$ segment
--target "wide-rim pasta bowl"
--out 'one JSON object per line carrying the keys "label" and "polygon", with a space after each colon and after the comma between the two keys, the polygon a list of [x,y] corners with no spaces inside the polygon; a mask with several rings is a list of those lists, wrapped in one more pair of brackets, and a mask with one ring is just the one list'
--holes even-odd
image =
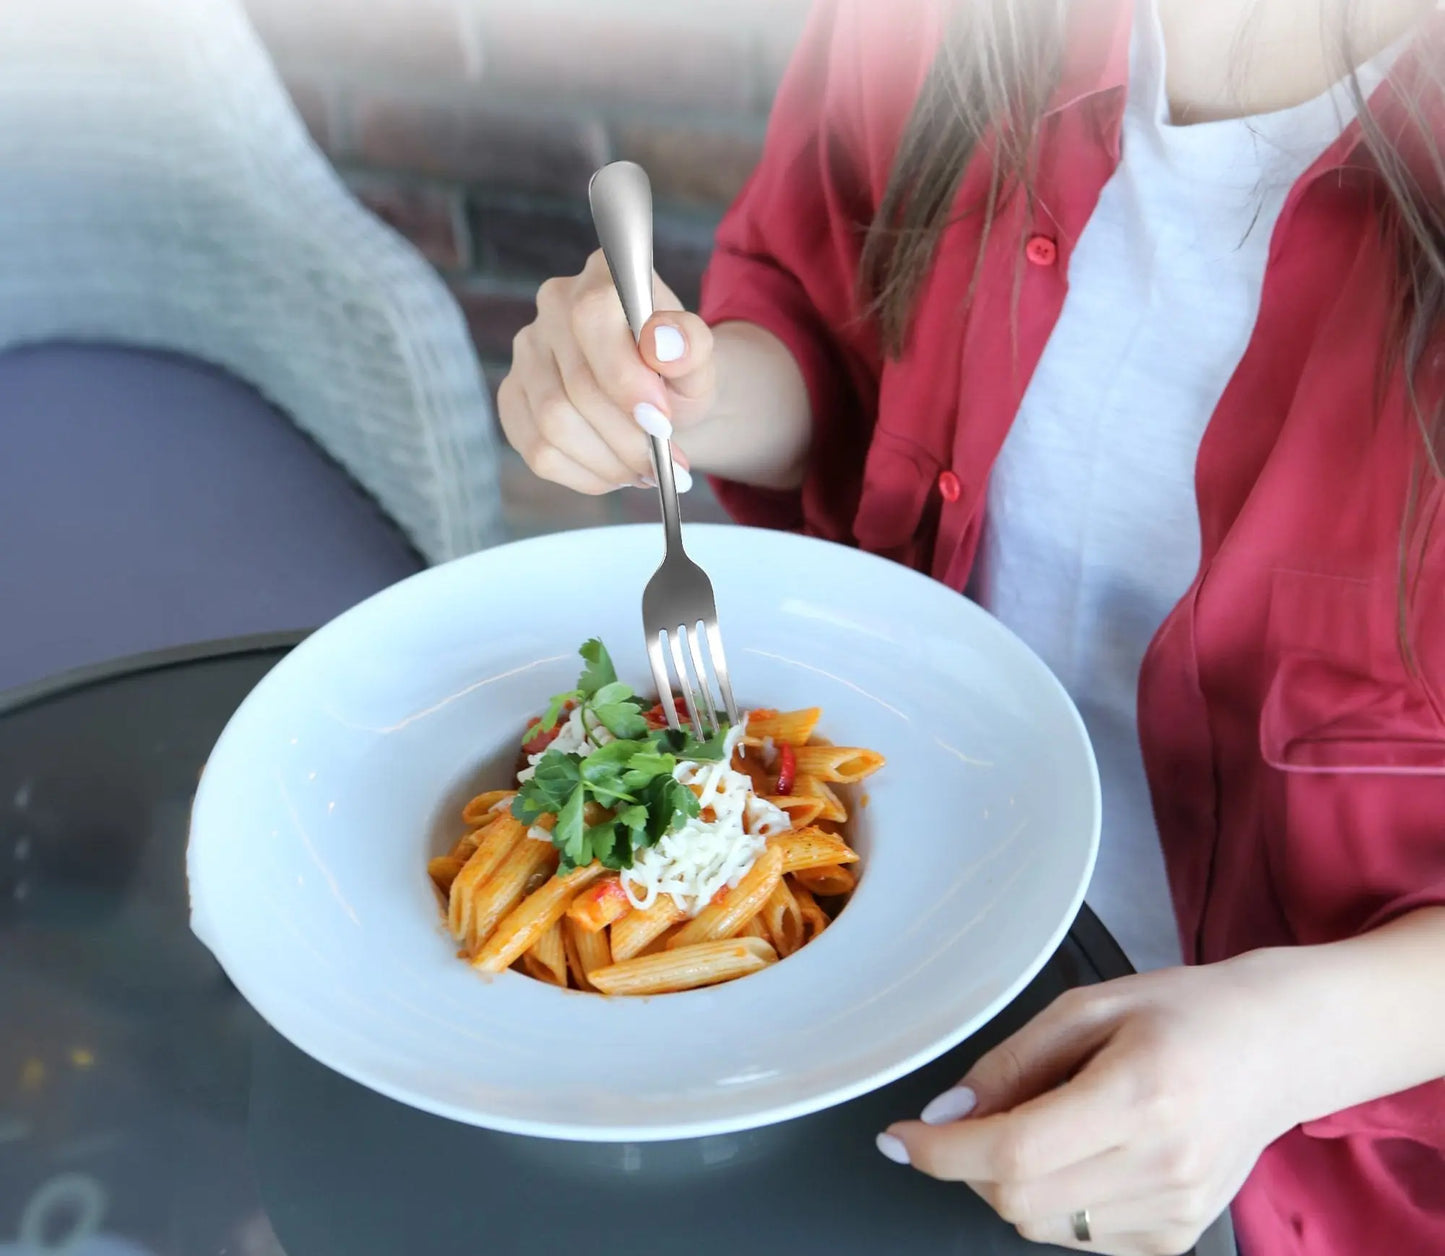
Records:
{"label": "wide-rim pasta bowl", "polygon": [[921,1066],[982,1026],[1027,984],[1062,940],[1082,901],[1097,851],[1101,808],[1096,767],[1083,725],[1060,685],[1027,647],[971,602],[903,566],[820,540],[734,527],[691,526],[688,548],[713,577],[737,695],[743,707],[822,707],[818,733],[837,744],[876,748],[888,761],[853,800],[860,873],[857,891],[829,929],[791,956],[729,984],[643,998],[609,998],[544,984],[510,970],[485,978],[456,957],[426,865],[461,835],[460,808],[476,791],[508,784],[520,731],[552,695],[576,684],[578,644],[594,636],[607,642],[623,681],[647,689],[637,599],[661,552],[658,528],[640,525],[558,534],[499,547],[424,572],[381,592],[314,633],[261,680],[229,722],[205,767],[193,809],[188,856],[192,927],[257,1011],[297,1047],[357,1082],[429,1112],[498,1130],[583,1141],[643,1141],[725,1133],[797,1117],[866,1092]]}

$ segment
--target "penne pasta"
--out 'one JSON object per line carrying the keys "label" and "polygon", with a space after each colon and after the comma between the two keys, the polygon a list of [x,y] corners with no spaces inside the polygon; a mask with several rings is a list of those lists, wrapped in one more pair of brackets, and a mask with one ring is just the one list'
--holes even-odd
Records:
{"label": "penne pasta", "polygon": [[793,787],[794,796],[813,797],[823,800],[823,807],[814,819],[844,824],[848,818],[848,812],[840,799],[827,783],[800,770]]}
{"label": "penne pasta", "polygon": [[812,735],[822,713],[820,708],[814,707],[792,711],[756,710],[749,713],[744,741],[747,746],[760,745],[767,739],[776,744],[787,744],[799,747],[806,745]]}
{"label": "penne pasta", "polygon": [[782,853],[783,873],[797,873],[806,869],[856,862],[860,858],[840,836],[814,828],[781,833],[768,841],[771,847]]}
{"label": "penne pasta", "polygon": [[765,796],[776,789],[776,779],[774,773],[763,764],[760,754],[744,755],[740,750],[734,754],[730,767],[748,777],[752,792],[760,796]]}
{"label": "penne pasta", "polygon": [[465,865],[467,857],[454,853],[432,858],[428,864],[428,873],[439,892],[445,896],[449,896],[451,887],[456,877]]}
{"label": "penne pasta", "polygon": [[[480,791],[461,808],[464,829],[449,851],[428,860],[427,873],[443,899],[443,914],[461,957],[485,974],[511,970],[561,988],[612,994],[656,994],[730,981],[791,955],[825,931],[857,884],[859,856],[848,843],[848,809],[838,791],[881,768],[885,758],[873,750],[831,744],[819,734],[821,709],[752,709],[745,723],[698,747],[666,729],[662,710],[621,682],[604,646],[594,638],[579,650],[585,662],[575,690],[557,694],[526,727],[511,788]],[[602,726],[627,731],[605,739]],[[569,871],[558,871],[563,849]]]}
{"label": "penne pasta", "polygon": [[807,828],[820,818],[826,804],[822,796],[776,795],[768,795],[766,800],[787,814],[794,829]]}
{"label": "penne pasta", "polygon": [[634,909],[617,920],[610,928],[610,946],[614,962],[623,961],[638,955],[650,944],[685,915],[670,895],[662,894],[645,912]]}
{"label": "penne pasta", "polygon": [[513,822],[511,816],[505,811],[492,813],[479,827],[470,830],[461,837],[453,848],[452,854],[469,855],[497,825]]}
{"label": "penne pasta", "polygon": [[576,926],[564,915],[561,924],[565,954],[570,985],[581,990],[591,990],[575,941]]}
{"label": "penne pasta", "polygon": [[[516,842],[491,875],[474,890],[472,897],[471,915],[465,939],[469,955],[476,955],[491,937],[499,922],[522,902],[534,877],[549,874],[556,866],[558,856],[555,849],[543,843],[523,839]],[[467,872],[464,868],[458,883]]]}
{"label": "penne pasta", "polygon": [[570,955],[575,955],[575,966],[573,972],[580,989],[592,989],[590,975],[595,969],[609,966],[613,962],[606,929],[588,932],[569,918],[564,918],[563,924]]}
{"label": "penne pasta", "polygon": [[851,894],[856,887],[857,879],[854,873],[848,868],[838,865],[825,865],[798,870],[794,875],[797,881],[815,895],[830,897]]}
{"label": "penne pasta", "polygon": [[606,927],[633,909],[617,874],[603,877],[574,898],[567,911],[567,916],[579,927],[589,932],[595,932]]}
{"label": "penne pasta", "polygon": [[780,958],[785,958],[801,947],[805,939],[802,913],[786,878],[780,878],[764,905],[758,918],[765,922],[767,933]]}
{"label": "penne pasta", "polygon": [[795,900],[798,905],[804,928],[806,941],[812,941],[828,927],[831,921],[807,888],[795,882],[791,887]]}
{"label": "penne pasta", "polygon": [[777,954],[766,941],[752,936],[701,943],[629,960],[596,970],[591,975],[591,981],[598,990],[607,995],[643,995],[676,992],[735,979],[758,971],[777,961]]}
{"label": "penne pasta", "polygon": [[666,944],[669,951],[700,943],[731,937],[759,912],[781,879],[783,868],[783,853],[775,847],[769,847],[755,862],[736,887],[725,892],[721,902],[712,903],[679,930]]}
{"label": "penne pasta", "polygon": [[502,816],[484,830],[480,840],[465,864],[452,881],[449,892],[448,911],[448,927],[453,937],[459,941],[475,942],[472,922],[475,912],[475,901],[480,891],[503,861],[524,837],[524,826],[509,816]]}
{"label": "penne pasta", "polygon": [[498,805],[504,800],[508,802],[515,796],[515,790],[490,790],[477,795],[469,801],[463,809],[462,818],[465,823],[474,828],[484,826],[499,814]]}
{"label": "penne pasta", "polygon": [[672,937],[683,927],[683,923],[679,922],[672,925],[642,948],[638,955],[649,955],[665,950]]}
{"label": "penne pasta", "polygon": [[[603,873],[602,865],[593,863],[560,876],[552,876],[513,908],[497,925],[494,932],[472,959],[472,966],[483,972],[502,972],[531,947],[562,918],[574,894]],[[538,842],[532,844],[555,856],[555,849]]]}
{"label": "penne pasta", "polygon": [[875,772],[885,763],[884,756],[872,750],[853,747],[840,747],[828,745],[808,745],[798,747],[795,752],[799,777],[806,776],[830,783],[854,784]]}
{"label": "penne pasta", "polygon": [[530,976],[564,987],[568,985],[568,975],[565,944],[560,919],[544,931],[535,943],[523,955],[524,965]]}

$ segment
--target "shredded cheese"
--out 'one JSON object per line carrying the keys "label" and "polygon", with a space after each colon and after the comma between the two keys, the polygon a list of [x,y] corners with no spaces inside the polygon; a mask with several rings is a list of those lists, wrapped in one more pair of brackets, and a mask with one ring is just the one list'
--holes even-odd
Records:
{"label": "shredded cheese", "polygon": [[585,755],[591,750],[616,740],[612,733],[600,724],[584,727],[581,706],[572,709],[560,723],[556,737],[541,751],[527,756],[528,766],[518,772],[517,779],[519,784],[531,779],[539,762],[549,749],[556,749],[563,753],[577,753]]}
{"label": "shredded cheese", "polygon": [[766,848],[767,837],[791,827],[789,815],[753,792],[751,778],[730,768],[732,756],[746,731],[746,716],[727,735],[722,761],[714,763],[679,762],[673,774],[680,783],[699,789],[700,814],[637,855],[633,868],[621,872],[621,883],[633,907],[643,910],[649,909],[663,892],[671,895],[678,908],[689,918],[701,911],[721,889],[735,887]]}

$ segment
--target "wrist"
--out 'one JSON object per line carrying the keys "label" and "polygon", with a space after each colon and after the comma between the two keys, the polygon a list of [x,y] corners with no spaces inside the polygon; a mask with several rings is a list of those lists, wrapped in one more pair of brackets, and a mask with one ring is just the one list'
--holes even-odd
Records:
{"label": "wrist", "polygon": [[714,404],[707,414],[675,434],[674,441],[685,455],[693,473],[714,476],[770,491],[792,491],[801,487],[805,475],[807,447],[805,442],[780,439],[777,432],[760,431]]}
{"label": "wrist", "polygon": [[1437,960],[1445,945],[1445,909],[1417,910],[1369,933],[1326,944],[1258,950],[1229,961],[1242,988],[1263,1011],[1258,1040],[1270,1057],[1279,1118],[1287,1118],[1286,1128],[1445,1076],[1445,977]]}
{"label": "wrist", "polygon": [[757,325],[741,322],[723,322],[713,327],[716,388],[706,405],[679,429],[677,439],[696,471],[768,490],[792,491],[802,485],[812,433],[810,400],[800,371],[790,352],[776,336]]}
{"label": "wrist", "polygon": [[1348,1005],[1341,1002],[1338,990],[1330,992],[1327,971],[1330,966],[1320,947],[1277,947],[1248,952],[1225,962],[1251,1012],[1255,1032],[1239,1047],[1260,1053],[1255,1066],[1263,1069],[1263,1115],[1274,1138],[1298,1125],[1348,1105],[1346,1078],[1351,1049],[1348,1040]]}

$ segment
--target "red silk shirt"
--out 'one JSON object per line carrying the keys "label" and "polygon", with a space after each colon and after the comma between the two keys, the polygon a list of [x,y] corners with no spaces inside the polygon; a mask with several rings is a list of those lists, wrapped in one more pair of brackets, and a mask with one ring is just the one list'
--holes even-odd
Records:
{"label": "red silk shirt", "polygon": [[[1323,943],[1352,936],[1420,906],[1445,903],[1445,525],[1430,531],[1411,566],[1413,663],[1401,647],[1399,603],[1402,520],[1423,449],[1398,369],[1387,356],[1394,258],[1379,229],[1380,188],[1354,123],[1293,187],[1272,237],[1258,320],[1248,346],[1205,431],[1195,469],[1203,555],[1195,581],[1161,627],[1144,660],[1138,691],[1140,735],[1186,958],[1208,963],[1260,947]],[[861,232],[881,198],[909,110],[941,36],[940,4],[840,0],[817,7],[780,90],[761,164],[722,223],[702,302],[707,321],[747,320],[774,332],[797,359],[811,396],[815,436],[803,488],[787,494],[719,482],[721,498],[740,522],[804,531],[895,558],[963,591],[977,551],[989,473],[1067,293],[1071,252],[1119,158],[1131,19],[1128,0],[1074,0],[1066,64],[1038,140],[1036,198],[1009,201],[986,245],[973,298],[979,216],[959,216],[944,234],[901,360],[886,360],[855,295]],[[1434,1082],[1293,1128],[1267,1150],[1234,1204],[1235,1222],[1248,1256],[1420,1256],[1445,1254],[1445,1082]],[[1371,101],[1372,114],[1410,149],[1396,86],[1445,45],[1434,18]],[[982,158],[965,170],[959,204],[975,203],[988,174]],[[1416,517],[1429,519],[1440,495],[1426,479]],[[1181,336],[1209,310],[1177,310]]]}

